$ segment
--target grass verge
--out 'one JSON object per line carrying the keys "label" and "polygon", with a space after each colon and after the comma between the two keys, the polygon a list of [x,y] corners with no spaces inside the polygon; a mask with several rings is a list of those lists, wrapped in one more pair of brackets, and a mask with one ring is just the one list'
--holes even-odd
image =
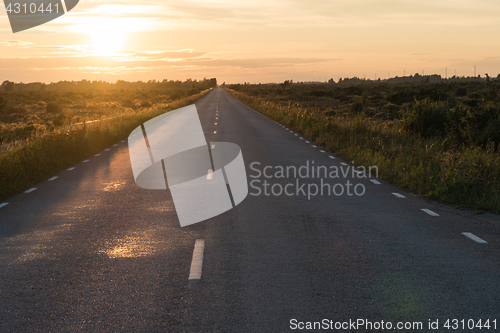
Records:
{"label": "grass verge", "polygon": [[235,97],[252,108],[298,132],[337,155],[358,165],[378,167],[380,177],[419,196],[449,204],[462,208],[469,208],[478,211],[488,211],[500,214],[500,155],[492,143],[485,148],[451,144],[445,139],[434,138],[426,139],[414,135],[404,130],[402,120],[383,120],[371,118],[362,115],[339,115],[329,116],[295,105],[276,103],[229,89],[226,89]]}
{"label": "grass verge", "polygon": [[56,173],[115,143],[128,137],[131,131],[144,122],[163,113],[194,103],[208,93],[210,89],[195,95],[172,102],[166,107],[149,109],[148,111],[127,113],[111,119],[100,121],[79,129],[62,133],[49,134],[29,141],[25,145],[19,146],[3,152],[0,156],[0,201],[26,189],[39,182],[47,179]]}

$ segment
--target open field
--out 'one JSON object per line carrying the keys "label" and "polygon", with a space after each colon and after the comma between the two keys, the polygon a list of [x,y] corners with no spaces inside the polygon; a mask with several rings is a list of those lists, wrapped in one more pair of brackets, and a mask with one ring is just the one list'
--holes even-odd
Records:
{"label": "open field", "polygon": [[[55,173],[97,152],[110,145],[126,138],[134,128],[149,119],[167,111],[191,104],[203,96],[211,89],[207,82],[200,84],[189,83],[189,89],[137,89],[133,87],[129,89],[74,90],[38,91],[2,92],[0,96],[4,101],[1,115],[0,154],[0,200],[13,195],[49,177]],[[54,111],[50,110],[50,103],[57,106]]]}
{"label": "open field", "polygon": [[500,87],[500,80],[474,80],[459,82],[437,83],[414,83],[403,85],[390,85],[382,83],[362,84],[298,84],[290,83],[262,85],[231,85],[227,91],[251,107],[301,133],[318,144],[346,159],[353,160],[356,165],[377,165],[381,177],[420,196],[463,208],[473,208],[479,213],[485,210],[500,213],[500,107],[498,95]]}

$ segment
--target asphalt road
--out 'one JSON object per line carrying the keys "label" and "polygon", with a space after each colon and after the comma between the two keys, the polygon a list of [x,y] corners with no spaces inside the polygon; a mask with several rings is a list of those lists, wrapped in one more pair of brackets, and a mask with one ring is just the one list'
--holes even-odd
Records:
{"label": "asphalt road", "polygon": [[[298,168],[305,165],[350,168],[349,163],[311,143],[244,105],[219,88],[196,103],[207,141],[233,142],[241,146],[249,182],[255,180],[246,199],[229,212],[181,229],[169,191],[140,189],[134,182],[126,140],[57,175],[57,179],[38,184],[33,191],[12,197],[0,210],[0,332],[278,332],[299,331],[299,322],[332,321],[333,331],[371,332],[366,326],[335,329],[334,323],[365,319],[374,323],[422,322],[423,330],[392,330],[403,332],[428,331],[428,321],[439,320],[439,331],[463,331],[459,322],[456,330],[443,328],[446,319],[489,321],[490,328],[476,331],[494,331],[493,319],[500,331],[500,219],[492,214],[477,215],[422,200],[379,179],[360,178],[350,170],[348,175],[322,180],[336,187],[336,194],[307,197],[307,187],[322,186],[320,178],[266,178],[254,169],[277,172],[278,166]],[[199,238],[205,241],[201,279],[188,281],[195,243]],[[254,195],[263,188],[264,179],[274,186],[275,193],[288,184],[289,195]],[[358,195],[347,195],[347,181],[357,186]],[[461,233],[469,232],[488,243],[479,243]],[[296,188],[297,181],[304,186],[305,194]],[[428,209],[440,216],[433,216],[421,209]]]}

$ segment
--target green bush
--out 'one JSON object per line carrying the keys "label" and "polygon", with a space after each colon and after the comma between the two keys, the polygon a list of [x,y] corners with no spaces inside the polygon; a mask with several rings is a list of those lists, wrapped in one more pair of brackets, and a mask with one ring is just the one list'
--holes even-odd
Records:
{"label": "green bush", "polygon": [[450,119],[448,102],[434,102],[427,98],[421,101],[415,101],[412,105],[408,106],[408,110],[404,113],[403,120],[403,125],[404,129],[410,132],[421,135],[421,136],[426,138],[437,135],[444,135],[445,133],[446,125]]}

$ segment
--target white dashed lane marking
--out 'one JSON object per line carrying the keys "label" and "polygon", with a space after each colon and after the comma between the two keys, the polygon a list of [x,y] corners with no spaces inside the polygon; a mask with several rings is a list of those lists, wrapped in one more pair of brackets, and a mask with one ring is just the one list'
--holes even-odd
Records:
{"label": "white dashed lane marking", "polygon": [[201,279],[203,259],[204,247],[205,242],[204,239],[196,239],[195,243],[192,260],[190,269],[189,280],[197,280]]}
{"label": "white dashed lane marking", "polygon": [[325,153],[325,151],[324,150],[320,150],[321,153]]}
{"label": "white dashed lane marking", "polygon": [[382,184],[378,181],[373,179],[369,181],[373,182],[372,183],[379,185]]}
{"label": "white dashed lane marking", "polygon": [[304,138],[300,137],[301,140],[304,140],[302,139]]}
{"label": "white dashed lane marking", "polygon": [[72,168],[68,168],[67,171],[71,171],[75,169],[75,167],[70,167]]}
{"label": "white dashed lane marking", "polygon": [[436,213],[429,209],[420,209],[423,211],[432,216],[438,216],[440,215]]}
{"label": "white dashed lane marking", "polygon": [[394,195],[399,198],[407,198],[405,196],[399,193],[391,193]]}
{"label": "white dashed lane marking", "polygon": [[346,166],[349,165],[343,162],[340,162],[341,166],[342,165]]}
{"label": "white dashed lane marking", "polygon": [[96,157],[101,155],[102,154],[97,154],[93,156],[97,156]]}
{"label": "white dashed lane marking", "polygon": [[25,193],[30,193],[36,190],[38,188],[30,188],[30,189],[24,192]]}
{"label": "white dashed lane marking", "polygon": [[333,156],[329,156],[329,158],[334,159],[336,158]]}
{"label": "white dashed lane marking", "polygon": [[107,148],[109,149],[105,149],[105,151],[109,151],[111,149]]}
{"label": "white dashed lane marking", "polygon": [[478,243],[486,243],[488,242],[478,237],[471,233],[467,232],[463,232],[462,234],[467,237],[473,240]]}
{"label": "white dashed lane marking", "polygon": [[81,163],[86,163],[90,161],[91,160],[85,160]]}
{"label": "white dashed lane marking", "polygon": [[48,181],[52,181],[58,178],[58,176],[55,176],[49,179],[48,180]]}
{"label": "white dashed lane marking", "polygon": [[218,131],[214,131],[214,134],[218,133],[216,132]]}
{"label": "white dashed lane marking", "polygon": [[312,145],[313,148],[317,148],[317,146],[316,145]]}
{"label": "white dashed lane marking", "polygon": [[5,202],[0,204],[0,208],[2,208],[8,205],[10,203]]}
{"label": "white dashed lane marking", "polygon": [[119,145],[117,144],[112,145],[115,146],[115,147]]}

